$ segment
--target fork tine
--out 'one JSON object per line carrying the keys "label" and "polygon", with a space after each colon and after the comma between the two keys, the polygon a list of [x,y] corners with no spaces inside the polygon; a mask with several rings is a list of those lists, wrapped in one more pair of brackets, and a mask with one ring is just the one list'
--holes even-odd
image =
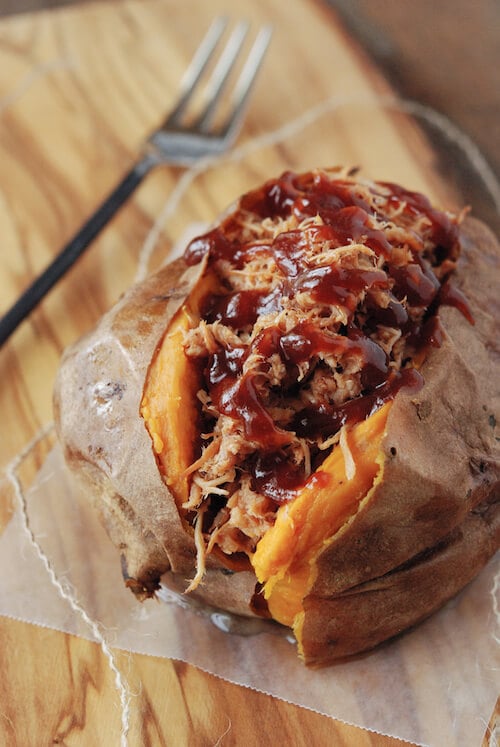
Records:
{"label": "fork tine", "polygon": [[206,87],[206,99],[208,103],[194,124],[194,127],[201,132],[207,132],[211,126],[216,107],[225,87],[235,62],[238,57],[241,47],[247,35],[249,27],[248,23],[244,21],[240,21],[234,29]]}
{"label": "fork tine", "polygon": [[84,224],[75,236],[68,242],[40,276],[33,282],[0,320],[0,346],[37,305],[87,248],[100,231],[104,228],[153,167],[163,163],[181,166],[190,166],[199,159],[224,152],[231,143],[241,123],[243,110],[250,91],[270,40],[271,27],[264,27],[258,35],[234,88],[232,110],[222,130],[210,132],[199,130],[202,125],[206,130],[211,123],[216,104],[229,77],[248,29],[248,25],[242,22],[232,35],[224,52],[211,77],[212,99],[208,104],[198,124],[198,128],[180,125],[182,116],[194,90],[212,57],[224,32],[227,22],[226,18],[220,17],[214,21],[186,73],[181,84],[181,93],[177,105],[161,126],[152,133],[146,142],[142,156],[130,169],[111,193]]}
{"label": "fork tine", "polygon": [[183,77],[180,87],[181,91],[176,105],[170,113],[164,124],[166,126],[175,126],[179,123],[194,90],[210,61],[221,38],[228,23],[228,19],[222,15],[214,19]]}
{"label": "fork tine", "polygon": [[255,40],[239,78],[234,91],[231,112],[225,125],[222,130],[223,137],[229,141],[237,131],[243,115],[248,98],[264,58],[272,36],[273,30],[272,25],[265,25],[259,32]]}

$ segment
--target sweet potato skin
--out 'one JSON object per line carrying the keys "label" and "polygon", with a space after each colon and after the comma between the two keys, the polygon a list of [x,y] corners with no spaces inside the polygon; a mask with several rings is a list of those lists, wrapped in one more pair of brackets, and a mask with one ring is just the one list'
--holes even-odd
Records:
{"label": "sweet potato skin", "polygon": [[139,597],[148,596],[157,588],[160,575],[170,568],[183,573],[190,573],[194,562],[195,548],[183,526],[174,502],[158,471],[149,436],[139,415],[143,386],[151,360],[170,321],[198,279],[203,268],[189,268],[179,259],[141,284],[130,289],[110,312],[103,317],[96,328],[65,352],[57,377],[54,394],[55,421],[67,463],[96,507],[113,542],[121,550],[123,577]]}
{"label": "sweet potato skin", "polygon": [[[494,236],[481,223],[467,218],[462,227],[463,252],[453,281],[466,294],[476,323],[472,327],[456,308],[441,307],[439,315],[446,335],[441,347],[432,349],[422,369],[425,385],[418,394],[398,393],[392,406],[383,443],[383,478],[318,559],[317,580],[304,601],[302,648],[305,663],[322,664],[369,649],[422,619],[444,603],[474,577],[500,546],[500,435],[495,423],[500,423],[500,352],[498,344],[500,248]],[[150,438],[138,413],[148,368],[171,319],[201,275],[203,267],[188,268],[180,259],[129,291],[91,333],[64,354],[55,389],[55,419],[66,460],[97,509],[112,540],[121,552],[124,578],[139,599],[153,594],[163,573],[170,571],[177,580],[194,576],[196,556],[192,534],[179,515],[175,502],[159,473]],[[225,599],[232,612],[253,615],[251,604],[256,580],[251,571],[230,574],[216,558],[210,558],[206,577],[196,595],[215,606]],[[228,600],[228,587],[233,582],[235,591]]]}
{"label": "sweet potato skin", "polygon": [[446,336],[441,347],[432,349],[422,368],[425,384],[418,394],[399,393],[391,406],[383,446],[383,477],[363,503],[361,508],[318,559],[317,579],[304,603],[305,613],[302,635],[303,657],[308,664],[324,664],[374,647],[431,614],[473,579],[500,546],[500,358],[498,284],[500,268],[500,247],[491,232],[479,222],[468,218],[462,229],[463,252],[453,281],[467,297],[475,322],[472,327],[456,308],[440,307],[440,317]]}
{"label": "sweet potato skin", "polygon": [[310,594],[304,602],[304,625],[302,631],[303,656],[307,664],[323,666],[345,657],[366,651],[394,637],[428,617],[472,580],[495,552],[500,540],[500,511],[497,503],[483,504],[469,513],[464,520],[445,538],[407,563],[381,576],[327,597]]}

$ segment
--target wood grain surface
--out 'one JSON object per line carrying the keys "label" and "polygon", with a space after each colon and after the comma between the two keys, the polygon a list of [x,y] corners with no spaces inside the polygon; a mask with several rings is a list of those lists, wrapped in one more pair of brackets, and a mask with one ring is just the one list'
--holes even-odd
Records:
{"label": "wood grain surface", "polygon": [[[185,664],[147,656],[119,654],[118,664],[126,674],[133,694],[131,728],[128,741],[132,745],[184,745],[206,747],[214,745],[256,747],[263,745],[290,745],[305,747],[325,745],[367,747],[396,747],[407,743],[367,732],[271,697],[229,683]],[[105,745],[119,744],[120,714],[115,698],[113,678],[106,659],[96,645],[72,636],[0,618],[0,664],[2,675],[0,682],[0,741],[2,745]]]}
{"label": "wood grain surface", "polygon": [[[137,156],[143,141],[174,102],[180,77],[212,16],[228,7],[222,0],[205,3],[200,0],[127,0],[84,4],[49,12],[29,13],[0,20],[0,234],[1,238],[0,307],[1,314],[88,216]],[[6,466],[51,417],[51,390],[60,355],[65,346],[89,328],[132,282],[140,252],[162,207],[179,180],[180,170],[164,167],[152,174],[85,255],[0,351],[1,466]],[[134,692],[130,745],[262,745],[269,744],[390,746],[402,742],[354,728],[278,700],[235,686],[184,664],[137,655],[119,654],[118,661]],[[119,743],[120,715],[113,676],[99,647],[78,638],[0,617],[0,743],[8,745],[106,745]],[[241,168],[226,168],[223,181],[212,172],[195,181],[173,219],[160,232],[154,263],[166,256],[186,225],[195,220],[209,221],[242,190],[301,158],[360,164],[373,177],[396,178],[446,204],[459,204],[462,196],[442,182],[436,156],[423,131],[404,114],[372,108],[368,117],[347,109],[321,125],[318,137],[304,143],[304,153],[298,154],[284,144],[258,153]],[[292,10],[279,0],[232,0],[231,13],[257,22],[272,21],[276,30],[263,76],[256,88],[240,140],[246,142],[287,122],[328,97],[359,95],[368,101],[391,92],[386,82],[352,40],[329,7],[318,0],[295,0]],[[15,500],[8,482],[0,474],[0,530],[11,518]]]}

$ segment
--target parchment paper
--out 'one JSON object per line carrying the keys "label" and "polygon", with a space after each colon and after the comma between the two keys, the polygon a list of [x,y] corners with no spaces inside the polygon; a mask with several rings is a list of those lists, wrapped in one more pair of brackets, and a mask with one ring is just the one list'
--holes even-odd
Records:
{"label": "parchment paper", "polygon": [[[60,581],[69,588],[92,619],[99,622],[110,644],[125,650],[178,659],[230,680],[262,691],[362,727],[431,747],[479,746],[500,690],[500,617],[500,567],[497,556],[472,584],[435,616],[401,638],[364,657],[321,670],[307,670],[297,658],[294,644],[283,635],[267,633],[246,637],[224,633],[198,611],[171,602],[151,600],[140,605],[123,585],[118,555],[94,515],[76,489],[65,469],[59,448],[55,446],[27,494],[27,513],[32,531]],[[90,638],[90,630],[52,584],[27,535],[18,509],[0,536],[0,566],[4,571],[0,588],[0,614]],[[304,116],[303,121],[274,137],[241,149],[238,156],[202,175],[215,202],[217,185],[251,185],[262,173],[265,178],[283,169],[351,162],[339,146],[328,141],[328,120],[341,105],[333,101]],[[365,154],[363,173],[377,179],[393,179],[417,190],[419,174],[407,163],[400,161],[397,170],[388,173],[377,159],[376,141]],[[206,216],[191,216],[180,192],[166,205],[162,221],[173,217],[184,230],[189,223]],[[153,240],[143,256],[142,269],[155,257]],[[498,198],[496,181],[486,200]],[[185,189],[196,175],[188,174],[182,185]],[[349,111],[342,107],[342,116],[349,122]],[[372,122],[382,114],[371,111]],[[282,143],[280,149],[269,149],[277,142]]]}
{"label": "parchment paper", "polygon": [[[498,559],[493,561],[468,588],[434,617],[399,639],[366,656],[322,670],[308,670],[298,661],[294,644],[284,636],[270,633],[242,636],[222,632],[203,614],[175,603],[150,600],[140,605],[123,585],[118,556],[96,518],[75,487],[64,465],[58,446],[50,454],[26,497],[30,526],[60,581],[70,586],[90,617],[102,625],[111,644],[125,650],[182,660],[230,680],[363,727],[431,747],[479,745],[499,691],[500,648],[497,642],[500,631],[494,608],[493,590],[495,575],[500,569]],[[53,587],[23,528],[17,511],[0,538],[0,567],[6,569],[0,588],[0,614],[90,638],[89,629]]]}

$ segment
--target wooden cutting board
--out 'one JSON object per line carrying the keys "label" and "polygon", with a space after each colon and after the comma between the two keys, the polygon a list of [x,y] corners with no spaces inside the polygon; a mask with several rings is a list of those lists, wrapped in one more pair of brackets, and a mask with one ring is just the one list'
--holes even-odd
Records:
{"label": "wooden cutting board", "polygon": [[[213,16],[228,9],[223,0],[125,0],[121,2],[96,2],[56,11],[22,15],[0,21],[0,313],[10,305],[109,192],[140,152],[142,143],[174,103],[182,73]],[[286,167],[342,164],[360,167],[368,177],[395,180],[422,191],[444,206],[460,205],[460,196],[443,183],[435,168],[435,155],[417,123],[405,113],[379,103],[393,93],[359,48],[344,33],[331,10],[318,0],[231,0],[231,16],[274,25],[273,42],[254,93],[239,143],[253,149],[248,157],[197,177],[183,196],[174,214],[160,226],[151,265],[162,262],[185,229],[195,221],[210,221],[241,192]],[[91,326],[134,279],[137,263],[156,221],[179,182],[181,170],[165,166],[154,171],[89,250],[0,351],[1,466],[6,465],[51,418],[51,386],[63,348]],[[72,744],[111,744],[118,741],[119,719],[112,677],[99,650],[86,642],[1,619],[2,655],[0,741],[11,744],[15,732],[21,744],[44,743],[55,736]],[[389,745],[397,742],[360,731],[273,700],[244,692],[188,667],[132,657],[120,661],[131,668],[134,681],[141,682],[133,724],[135,744],[215,744],[229,721],[233,730],[224,744],[264,744],[247,740],[251,730],[262,729],[261,736],[272,732],[274,715],[293,720],[296,735],[309,733],[308,744],[324,744],[343,739],[352,744]],[[182,716],[182,730],[165,718],[156,685],[163,677],[179,690],[178,709]],[[0,475],[0,529],[10,518],[13,496],[9,487]],[[255,140],[296,121],[295,136],[285,132],[258,148]],[[195,705],[196,694],[210,693],[212,728],[203,707]],[[23,642],[24,654],[16,653],[16,640]],[[256,728],[254,712],[262,713],[262,723]],[[311,124],[297,123],[309,111]],[[16,685],[6,690],[8,679]]]}

